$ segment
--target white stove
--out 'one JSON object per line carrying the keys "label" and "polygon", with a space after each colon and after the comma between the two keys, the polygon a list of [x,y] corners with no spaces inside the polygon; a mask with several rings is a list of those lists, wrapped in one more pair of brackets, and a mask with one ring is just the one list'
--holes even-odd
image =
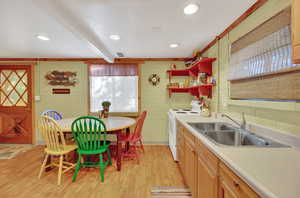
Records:
{"label": "white stove", "polygon": [[[177,154],[177,147],[176,149],[177,144],[176,142],[177,138],[176,119],[176,117],[180,116],[200,116],[200,111],[195,111],[190,109],[170,109],[168,113],[168,122],[169,142],[169,146],[172,154],[175,161],[178,161]],[[200,108],[198,109],[200,110]]]}
{"label": "white stove", "polygon": [[176,115],[200,115],[200,111],[194,111],[190,109],[171,109],[168,111]]}

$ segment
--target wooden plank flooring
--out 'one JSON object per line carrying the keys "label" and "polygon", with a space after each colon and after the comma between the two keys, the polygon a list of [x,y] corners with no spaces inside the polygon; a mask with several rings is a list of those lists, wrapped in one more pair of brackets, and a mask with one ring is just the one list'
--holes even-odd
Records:
{"label": "wooden plank flooring", "polygon": [[91,198],[95,197],[120,198],[151,198],[150,191],[152,186],[185,186],[177,164],[172,159],[171,154],[167,146],[145,146],[145,154],[141,154],[140,164],[138,166],[135,161],[129,160],[125,160],[122,164],[122,171],[117,173],[115,164],[107,168],[105,174],[105,182],[101,183],[99,177],[100,173],[98,168],[88,168],[80,170],[76,182],[72,183],[71,178],[73,174],[73,169],[62,176],[62,186],[57,186],[57,169],[44,174],[40,180],[37,178],[43,156],[43,146],[36,146],[31,150],[12,159],[8,160],[0,160],[0,197],[11,198],[32,198],[53,197],[57,198],[66,197],[86,197]]}

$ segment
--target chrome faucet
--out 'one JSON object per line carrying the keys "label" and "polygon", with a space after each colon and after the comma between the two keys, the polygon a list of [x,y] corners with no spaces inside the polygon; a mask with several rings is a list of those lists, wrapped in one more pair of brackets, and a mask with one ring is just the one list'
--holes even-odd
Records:
{"label": "chrome faucet", "polygon": [[225,117],[229,119],[233,122],[237,124],[239,126],[240,126],[241,129],[246,129],[246,121],[244,111],[242,114],[242,123],[240,123],[236,121],[229,116],[225,114],[221,114],[221,117]]}

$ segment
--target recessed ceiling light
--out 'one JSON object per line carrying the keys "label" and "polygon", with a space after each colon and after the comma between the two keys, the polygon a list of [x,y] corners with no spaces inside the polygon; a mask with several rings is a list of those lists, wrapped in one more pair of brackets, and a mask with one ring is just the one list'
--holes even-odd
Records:
{"label": "recessed ceiling light", "polygon": [[159,26],[154,26],[153,25],[152,30],[157,30],[157,31],[161,30],[161,27]]}
{"label": "recessed ceiling light", "polygon": [[37,35],[36,37],[41,40],[45,41],[49,41],[50,39],[50,38],[44,35]]}
{"label": "recessed ceiling light", "polygon": [[110,39],[115,40],[120,40],[120,36],[118,35],[110,35]]}
{"label": "recessed ceiling light", "polygon": [[184,13],[187,15],[191,15],[196,13],[199,9],[199,6],[196,4],[188,4],[184,9]]}
{"label": "recessed ceiling light", "polygon": [[179,44],[175,43],[169,45],[171,49],[172,48],[176,48],[179,47]]}

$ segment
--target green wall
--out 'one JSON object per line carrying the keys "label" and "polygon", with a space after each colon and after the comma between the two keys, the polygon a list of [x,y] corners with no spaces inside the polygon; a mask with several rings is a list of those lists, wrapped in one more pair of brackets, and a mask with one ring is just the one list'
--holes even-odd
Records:
{"label": "green wall", "polygon": [[[149,143],[165,143],[168,141],[167,124],[167,111],[171,108],[180,108],[189,107],[189,104],[192,98],[191,96],[185,93],[179,94],[173,94],[170,99],[167,91],[166,86],[169,81],[166,71],[170,66],[171,62],[147,62],[142,65],[141,74],[141,102],[142,110],[147,110],[149,114],[147,119],[143,130],[144,140]],[[152,86],[148,81],[148,77],[152,74],[158,74],[162,80],[158,86]],[[183,82],[186,77],[173,77],[172,82]],[[183,62],[176,62],[177,67],[184,67]]]}
{"label": "green wall", "polygon": [[[88,82],[87,65],[82,62],[39,62],[35,69],[35,95],[41,97],[40,101],[35,102],[37,120],[42,112],[47,109],[53,109],[62,112],[64,117],[71,117],[85,115],[88,113]],[[148,116],[146,119],[143,130],[144,142],[154,144],[162,144],[167,143],[168,139],[167,132],[167,111],[171,108],[188,107],[192,97],[187,94],[174,94],[170,99],[167,91],[166,86],[169,81],[166,71],[173,62],[179,68],[184,66],[183,62],[152,61],[154,62],[146,62],[141,65],[141,110],[148,110]],[[47,85],[47,83],[44,77],[47,72],[52,70],[67,71],[74,71],[78,73],[78,83],[75,87],[71,87],[71,94],[69,95],[52,94],[52,86]],[[152,74],[158,74],[161,80],[158,86],[152,86],[148,81],[148,77]],[[180,81],[184,81],[184,77],[175,77],[173,82]],[[41,137],[37,134],[37,141],[41,143]],[[64,88],[59,86],[55,88]]]}
{"label": "green wall", "polygon": [[262,102],[232,101],[229,97],[229,90],[230,88],[228,80],[227,82],[229,64],[230,48],[231,43],[250,31],[283,9],[291,5],[291,0],[270,0],[251,15],[237,27],[230,32],[204,54],[204,56],[217,57],[219,61],[214,64],[214,73],[217,78],[218,86],[213,91],[213,104],[212,109],[222,113],[226,113],[238,119],[241,119],[241,112],[246,112],[246,117],[249,122],[281,130],[281,131],[296,134],[300,134],[300,127],[299,123],[300,113],[300,103],[282,102]]}
{"label": "green wall", "polygon": [[[40,101],[35,101],[36,123],[38,123],[39,115],[45,110],[49,109],[58,111],[62,113],[64,117],[73,117],[82,115],[86,115],[88,111],[88,100],[87,96],[88,92],[87,70],[87,66],[82,62],[39,62],[35,68],[35,96],[40,96]],[[75,87],[70,87],[71,90],[71,94],[52,94],[52,88],[67,88],[65,87],[57,86],[53,87],[48,85],[45,77],[46,73],[53,70],[64,71],[70,71],[77,72],[78,82]],[[42,142],[42,138],[36,129],[36,142]]]}

